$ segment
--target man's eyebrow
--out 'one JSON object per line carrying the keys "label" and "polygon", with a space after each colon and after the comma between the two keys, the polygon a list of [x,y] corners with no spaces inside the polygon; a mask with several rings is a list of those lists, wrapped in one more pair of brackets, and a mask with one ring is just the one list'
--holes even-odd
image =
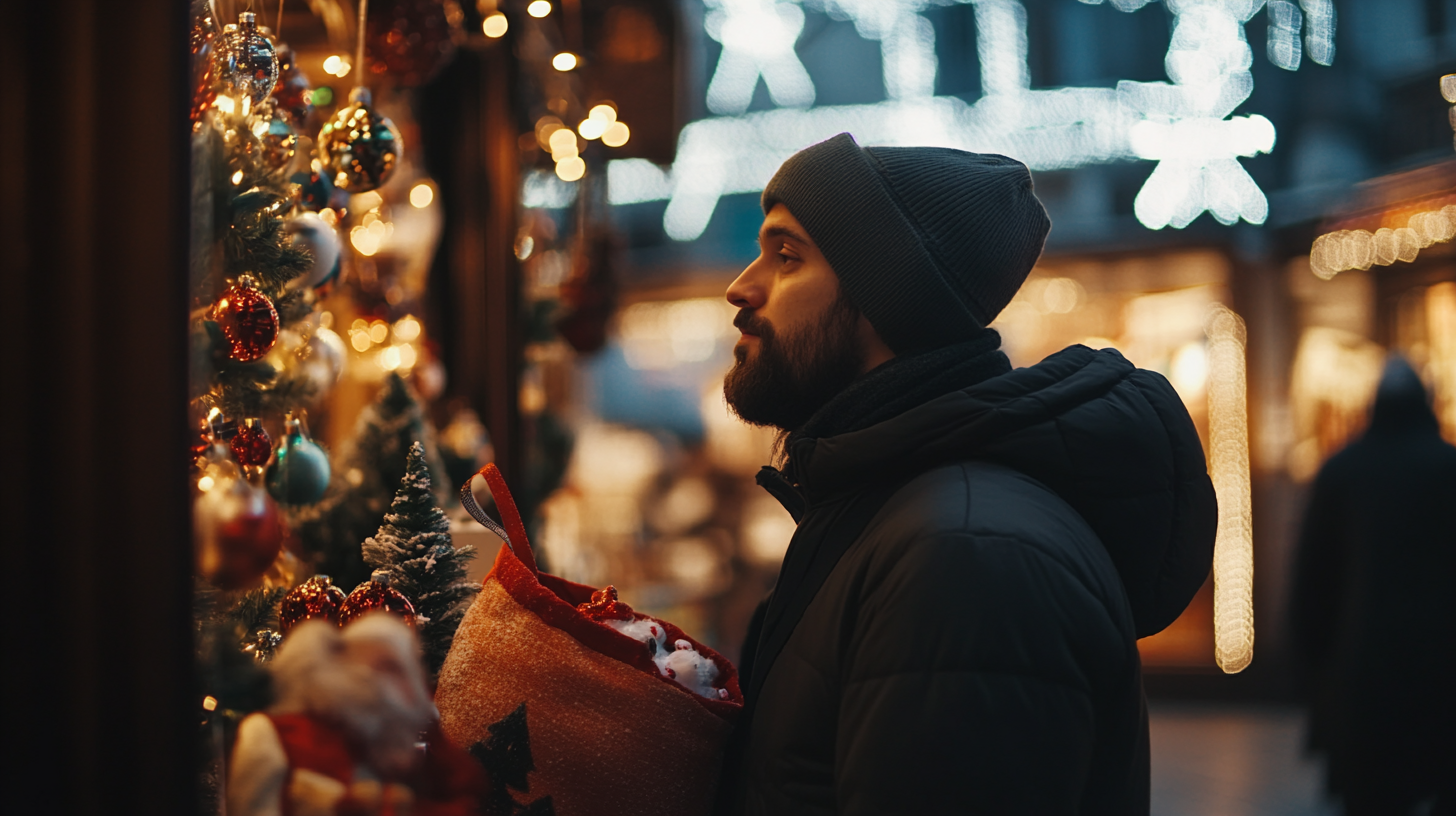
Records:
{"label": "man's eyebrow", "polygon": [[766,240],[777,237],[789,239],[805,245],[812,246],[812,243],[806,236],[790,227],[782,225],[769,226],[762,230],[760,240]]}

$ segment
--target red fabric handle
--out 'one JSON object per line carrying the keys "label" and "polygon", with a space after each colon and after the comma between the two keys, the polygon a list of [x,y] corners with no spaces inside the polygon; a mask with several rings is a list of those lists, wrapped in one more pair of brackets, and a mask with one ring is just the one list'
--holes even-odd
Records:
{"label": "red fabric handle", "polygon": [[474,476],[464,484],[461,490],[461,503],[478,522],[497,533],[504,532],[505,543],[534,576],[540,574],[519,511],[503,476],[493,462],[482,467],[475,475],[483,477],[498,508],[504,525],[503,531],[484,512],[475,500],[471,486]]}

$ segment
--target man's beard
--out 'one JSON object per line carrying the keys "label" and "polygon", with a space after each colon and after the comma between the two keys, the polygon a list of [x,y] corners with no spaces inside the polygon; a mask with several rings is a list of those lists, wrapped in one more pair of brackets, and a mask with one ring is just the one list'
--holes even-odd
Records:
{"label": "man's beard", "polygon": [[750,424],[790,431],[799,429],[824,405],[853,381],[864,370],[865,354],[858,341],[859,312],[842,292],[817,323],[792,332],[778,333],[770,323],[747,308],[741,310],[734,321],[735,326],[758,336],[758,353],[750,360],[746,346],[735,346],[736,364],[725,378],[724,391],[727,404],[737,416]]}

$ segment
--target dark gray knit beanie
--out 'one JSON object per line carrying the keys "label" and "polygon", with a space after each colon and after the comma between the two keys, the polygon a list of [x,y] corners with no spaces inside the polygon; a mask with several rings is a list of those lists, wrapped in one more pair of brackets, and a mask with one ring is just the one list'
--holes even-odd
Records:
{"label": "dark gray knit beanie", "polygon": [[860,147],[848,133],[844,133],[800,151],[784,163],[761,195],[764,213],[782,202],[815,241],[836,273],[846,294],[895,353],[904,355],[964,341],[991,322],[1017,292],[1040,254],[1051,224],[1041,203],[1033,193],[1030,173],[1024,164],[1004,156],[930,147]]}

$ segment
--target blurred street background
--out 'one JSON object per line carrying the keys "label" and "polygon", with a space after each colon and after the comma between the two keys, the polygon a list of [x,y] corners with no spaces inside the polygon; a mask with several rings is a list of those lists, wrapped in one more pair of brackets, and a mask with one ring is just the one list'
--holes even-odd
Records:
{"label": "blurred street background", "polygon": [[[39,670],[21,674],[19,729],[47,761],[16,767],[75,799],[75,811],[181,812],[191,806],[196,725],[193,509],[214,483],[178,464],[251,420],[282,441],[286,412],[302,414],[325,465],[315,492],[284,510],[294,537],[267,577],[285,587],[326,566],[345,590],[368,578],[357,543],[375,531],[400,474],[368,462],[369,444],[410,434],[422,442],[456,542],[480,547],[469,576],[484,576],[498,546],[451,498],[480,465],[496,461],[513,487],[545,567],[574,582],[618,586],[622,599],[736,658],[751,612],[775,580],[794,522],[752,479],[773,454],[774,434],[736,421],[721,397],[737,334],[724,289],[756,255],[762,186],[793,152],[847,130],[863,145],[933,145],[1005,154],[1027,163],[1053,224],[1042,260],[994,325],[1014,366],[1028,366],[1073,343],[1111,349],[1169,378],[1203,440],[1221,509],[1214,573],[1180,619],[1140,645],[1152,715],[1153,811],[1161,816],[1335,816],[1318,759],[1304,753],[1308,689],[1290,627],[1299,543],[1314,479],[1331,458],[1364,435],[1387,356],[1402,354],[1428,392],[1440,436],[1456,441],[1456,0],[372,0],[362,30],[353,0],[31,3],[0,34],[7,92],[0,115],[0,224],[19,398],[2,400],[7,462],[2,515],[21,525],[5,539],[15,580],[4,607]],[[266,353],[219,377],[201,317],[226,304],[205,240],[226,224],[262,161],[284,234],[326,260],[274,288],[295,307]],[[251,9],[289,55],[273,101],[256,109],[217,89],[212,37]],[[360,138],[362,120],[391,143],[370,168],[329,166],[328,142]],[[1395,677],[1451,653],[1451,643],[1400,644],[1373,665]],[[317,523],[327,507],[365,508],[349,524]],[[1343,616],[1314,610],[1304,624],[1335,631]],[[103,714],[125,704],[135,712],[127,730]],[[43,697],[75,703],[36,713],[28,704]],[[96,491],[82,475],[125,473]]]}

